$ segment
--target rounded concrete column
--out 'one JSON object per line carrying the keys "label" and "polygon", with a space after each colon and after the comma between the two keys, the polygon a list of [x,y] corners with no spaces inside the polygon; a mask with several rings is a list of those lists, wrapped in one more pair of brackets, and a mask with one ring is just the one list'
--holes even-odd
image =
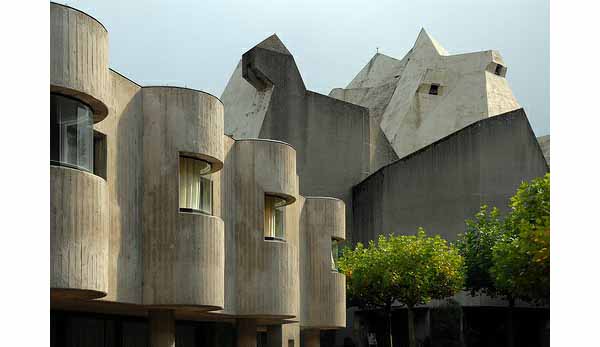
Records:
{"label": "rounded concrete column", "polygon": [[150,347],[175,347],[175,318],[174,311],[170,310],[150,310],[148,315],[149,319]]}
{"label": "rounded concrete column", "polygon": [[105,27],[95,19],[85,13],[73,8],[51,2],[50,9],[50,86],[51,92],[71,96],[89,105],[94,112],[94,122],[99,122],[107,116],[110,96],[110,83],[108,63],[108,33]]}
{"label": "rounded concrete column", "polygon": [[237,319],[236,323],[237,341],[237,347],[257,347],[256,330],[256,319]]}
{"label": "rounded concrete column", "polygon": [[108,289],[108,254],[109,250],[108,205],[108,189],[106,180],[93,174],[80,170],[50,165],[50,238],[51,256],[50,260],[51,280],[51,297],[59,299],[93,299],[106,296]]}

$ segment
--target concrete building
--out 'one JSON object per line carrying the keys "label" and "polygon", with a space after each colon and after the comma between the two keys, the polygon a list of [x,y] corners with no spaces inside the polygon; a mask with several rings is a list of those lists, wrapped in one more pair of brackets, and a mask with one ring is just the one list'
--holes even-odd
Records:
{"label": "concrete building", "polygon": [[[453,240],[464,230],[464,220],[473,216],[484,203],[506,211],[509,200],[521,182],[544,175],[550,169],[523,110],[513,96],[506,79],[507,66],[497,51],[451,55],[422,29],[413,47],[403,59],[399,60],[377,53],[345,89],[333,89],[328,97],[306,89],[292,55],[276,35],[269,37],[242,55],[221,97],[225,107],[225,132],[237,136],[264,137],[288,142],[297,149],[300,194],[334,196],[344,201],[346,206],[347,240],[352,244],[376,239],[379,234],[413,234],[420,225],[429,232]],[[353,311],[349,311],[346,330],[333,336],[321,336],[328,345],[340,346],[347,342],[366,346],[365,333]],[[486,297],[470,297],[463,293],[455,298],[465,310],[473,308],[469,313],[473,323],[480,321],[482,310],[503,308],[507,303]],[[429,336],[429,308],[423,308],[420,335],[423,341]],[[490,341],[470,340],[471,346],[499,339],[489,332]],[[537,319],[544,320],[548,310],[543,308]],[[487,327],[478,327],[479,331],[486,331]]]}
{"label": "concrete building", "polygon": [[345,238],[345,207],[341,199],[300,195],[296,148],[282,141],[246,137],[238,140],[224,134],[224,106],[218,98],[198,90],[166,86],[141,86],[108,67],[108,33],[105,27],[91,16],[70,7],[51,3],[51,111],[50,220],[51,250],[51,346],[248,346],[299,347],[302,334],[305,346],[319,346],[319,330],[345,327],[345,277],[336,271],[334,247]]}
{"label": "concrete building", "polygon": [[[363,346],[359,315],[346,314],[345,277],[334,268],[339,243],[367,242],[382,233],[414,233],[418,226],[452,240],[464,229],[463,220],[473,215],[483,203],[504,209],[520,182],[542,175],[550,169],[522,108],[518,105],[505,79],[507,67],[497,51],[450,55],[422,29],[412,50],[401,61],[378,53],[345,89],[333,89],[329,96],[307,90],[291,53],[275,34],[243,54],[220,99],[198,90],[167,86],[141,86],[108,67],[108,31],[99,21],[73,8],[51,3],[51,333],[51,346],[288,346],[342,346],[345,342]],[[457,296],[462,307],[497,308],[504,304],[485,297],[474,298]],[[428,335],[429,308],[422,308],[420,336]],[[335,336],[328,332],[348,328]]]}

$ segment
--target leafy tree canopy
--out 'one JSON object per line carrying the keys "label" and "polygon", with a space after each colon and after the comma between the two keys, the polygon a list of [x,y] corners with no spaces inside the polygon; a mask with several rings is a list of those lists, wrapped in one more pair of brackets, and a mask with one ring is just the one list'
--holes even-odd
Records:
{"label": "leafy tree canopy", "polygon": [[433,299],[439,299],[452,296],[462,288],[464,277],[463,270],[463,260],[456,248],[449,244],[438,235],[429,238],[421,227],[416,235],[380,236],[377,243],[371,241],[367,248],[359,242],[354,250],[348,248],[344,249],[339,265],[340,271],[346,275],[348,297],[355,304],[362,307],[388,307],[396,300],[409,307],[427,303]]}
{"label": "leafy tree canopy", "polygon": [[473,220],[466,220],[466,232],[458,238],[457,247],[464,258],[466,279],[464,287],[474,295],[479,291],[492,296],[499,295],[512,299],[518,298],[530,302],[546,302],[549,298],[549,288],[550,258],[549,253],[550,231],[550,177],[547,175],[522,184],[510,201],[510,210],[503,220],[495,207],[490,212],[484,204]]}
{"label": "leafy tree canopy", "polygon": [[464,257],[465,271],[465,288],[474,296],[476,293],[481,292],[494,297],[498,294],[494,283],[494,279],[490,273],[490,269],[493,264],[493,253],[492,248],[502,236],[503,232],[503,224],[498,209],[494,208],[489,212],[487,205],[483,205],[473,220],[466,220],[466,230],[464,234],[460,235],[456,244],[460,254]]}
{"label": "leafy tree canopy", "polygon": [[511,199],[511,211],[505,221],[505,232],[493,248],[493,264],[490,270],[495,282],[496,287],[512,296],[526,301],[538,303],[545,303],[549,302],[550,278],[550,177],[547,175],[522,184],[515,195]]}

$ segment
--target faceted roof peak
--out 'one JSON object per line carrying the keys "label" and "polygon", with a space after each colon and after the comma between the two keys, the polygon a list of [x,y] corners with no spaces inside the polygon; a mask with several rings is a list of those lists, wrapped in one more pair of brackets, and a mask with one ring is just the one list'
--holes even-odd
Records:
{"label": "faceted roof peak", "polygon": [[426,47],[430,47],[434,49],[439,55],[448,55],[448,53],[444,47],[428,33],[426,31],[424,28],[421,28],[414,46],[414,49],[420,48],[425,46]]}
{"label": "faceted roof peak", "polygon": [[268,50],[287,55],[291,55],[291,54],[276,34],[273,34],[258,44],[256,47]]}

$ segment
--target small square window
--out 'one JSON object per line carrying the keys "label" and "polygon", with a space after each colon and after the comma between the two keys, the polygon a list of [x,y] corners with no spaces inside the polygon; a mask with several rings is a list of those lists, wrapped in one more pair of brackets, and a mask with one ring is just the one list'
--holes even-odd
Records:
{"label": "small square window", "polygon": [[499,76],[502,76],[503,68],[503,66],[499,64],[497,64],[495,68],[495,69],[494,73]]}
{"label": "small square window", "polygon": [[431,95],[439,95],[439,87],[441,87],[437,84],[433,84],[430,86],[429,93]]}

